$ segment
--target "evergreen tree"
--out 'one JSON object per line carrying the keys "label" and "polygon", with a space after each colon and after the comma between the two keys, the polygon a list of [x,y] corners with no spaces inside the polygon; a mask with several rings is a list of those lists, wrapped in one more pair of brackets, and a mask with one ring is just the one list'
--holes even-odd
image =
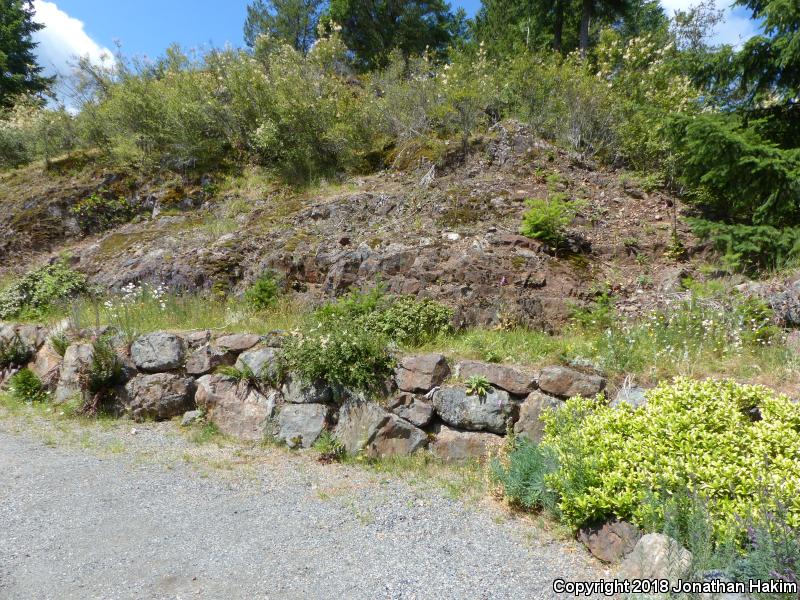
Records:
{"label": "evergreen tree", "polygon": [[37,64],[34,52],[37,45],[32,38],[33,33],[44,27],[33,20],[34,11],[31,0],[0,0],[0,108],[8,108],[16,97],[22,94],[42,94],[48,91],[54,79],[42,76],[42,67]]}
{"label": "evergreen tree", "polygon": [[256,0],[247,6],[247,16],[244,27],[244,38],[247,45],[253,48],[259,35],[268,34],[276,39],[290,44],[299,51],[306,52],[314,42],[317,27],[324,0]]}
{"label": "evergreen tree", "polygon": [[347,47],[354,52],[357,64],[366,70],[385,66],[392,50],[397,48],[406,56],[423,53],[426,49],[434,53],[444,52],[458,27],[460,19],[452,13],[449,4],[443,0],[331,0],[328,18],[342,28],[342,35]]}

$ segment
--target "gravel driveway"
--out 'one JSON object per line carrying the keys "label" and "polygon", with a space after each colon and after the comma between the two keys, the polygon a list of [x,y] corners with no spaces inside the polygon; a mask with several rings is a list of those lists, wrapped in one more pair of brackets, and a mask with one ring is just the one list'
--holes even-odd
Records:
{"label": "gravel driveway", "polygon": [[227,599],[532,598],[552,598],[551,583],[555,577],[586,580],[603,576],[582,550],[571,544],[554,541],[535,527],[490,505],[449,498],[440,486],[420,484],[353,466],[317,464],[312,457],[267,448],[256,460],[241,460],[248,452],[228,449],[212,470],[195,467],[191,441],[152,424],[120,441],[114,439],[132,432],[118,428],[96,434],[101,440],[62,445],[0,422],[0,598],[5,600],[72,599]]}

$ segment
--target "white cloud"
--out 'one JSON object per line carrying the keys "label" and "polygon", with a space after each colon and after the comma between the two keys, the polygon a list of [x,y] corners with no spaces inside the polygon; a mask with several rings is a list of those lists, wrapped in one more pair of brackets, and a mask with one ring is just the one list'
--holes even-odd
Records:
{"label": "white cloud", "polygon": [[48,75],[57,75],[65,77],[70,75],[78,58],[87,57],[95,64],[113,60],[113,52],[99,44],[86,33],[83,22],[70,16],[59,8],[56,3],[45,0],[34,0],[35,15],[34,20],[46,26],[32,36],[38,44],[36,51],[39,62],[45,69]]}
{"label": "white cloud", "polygon": [[[724,10],[724,20],[715,28],[715,32],[711,39],[712,43],[723,44],[730,44],[738,46],[758,32],[758,24],[751,20],[748,13],[741,9],[731,9],[732,0],[715,0],[716,9]],[[667,15],[671,17],[676,10],[686,10],[699,3],[699,0],[661,0],[662,5],[666,11]]]}

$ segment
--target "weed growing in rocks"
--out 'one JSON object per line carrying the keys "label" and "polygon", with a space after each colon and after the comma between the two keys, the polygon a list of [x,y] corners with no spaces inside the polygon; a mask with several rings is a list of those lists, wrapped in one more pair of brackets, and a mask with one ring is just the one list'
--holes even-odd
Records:
{"label": "weed growing in rocks", "polygon": [[260,276],[245,293],[245,301],[252,307],[257,310],[265,310],[274,308],[281,293],[281,288],[276,276],[274,273],[269,272]]}
{"label": "weed growing in rocks", "polygon": [[487,394],[491,387],[490,383],[486,377],[481,375],[474,375],[469,377],[465,383],[467,393],[471,395],[476,395],[482,398]]}
{"label": "weed growing in rocks", "polygon": [[569,201],[561,194],[554,194],[547,200],[536,198],[527,200],[528,209],[524,215],[520,229],[520,233],[524,236],[539,240],[555,248],[561,245],[564,240],[566,227],[573,221],[580,207],[579,202]]}
{"label": "weed growing in rocks", "polygon": [[325,463],[336,462],[342,460],[346,454],[345,446],[329,431],[324,431],[312,447],[319,453],[319,461]]}
{"label": "weed growing in rocks", "polygon": [[44,401],[47,395],[42,382],[37,375],[25,367],[19,371],[10,378],[8,384],[8,390],[12,397],[22,402],[31,403]]}
{"label": "weed growing in rocks", "polygon": [[22,341],[17,334],[7,338],[0,338],[0,369],[11,367],[19,367],[27,363],[31,356],[31,352]]}

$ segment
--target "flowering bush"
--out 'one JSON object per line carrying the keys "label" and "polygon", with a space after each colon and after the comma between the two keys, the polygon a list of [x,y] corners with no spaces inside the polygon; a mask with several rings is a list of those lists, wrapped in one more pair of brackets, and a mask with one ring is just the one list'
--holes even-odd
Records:
{"label": "flowering bush", "polygon": [[56,302],[67,300],[89,290],[86,278],[83,274],[69,268],[62,260],[53,264],[44,266],[29,272],[0,293],[0,319],[8,319],[17,318],[26,314],[36,315],[50,309]]}

